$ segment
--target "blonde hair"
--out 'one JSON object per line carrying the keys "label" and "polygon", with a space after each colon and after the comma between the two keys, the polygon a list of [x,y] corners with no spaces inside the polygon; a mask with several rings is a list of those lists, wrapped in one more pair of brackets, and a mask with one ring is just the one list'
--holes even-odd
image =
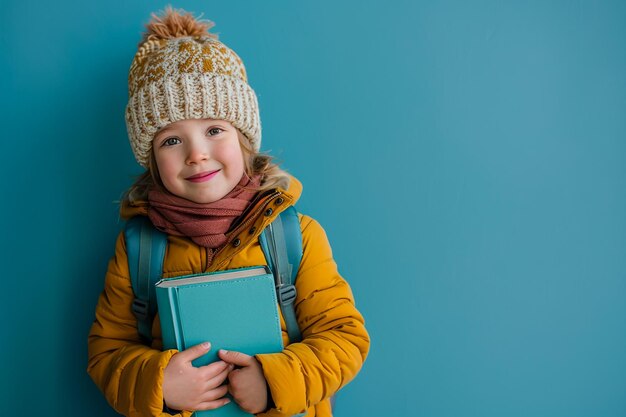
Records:
{"label": "blonde hair", "polygon": [[[257,190],[261,192],[277,188],[288,189],[290,181],[290,175],[279,166],[270,155],[256,151],[250,143],[249,139],[238,130],[237,130],[239,142],[243,153],[245,174],[251,177],[261,175],[261,183]],[[148,191],[155,188],[164,191],[166,190],[161,180],[153,150],[151,151],[146,171],[137,178],[124,194],[122,200],[123,202],[134,203],[148,200]]]}

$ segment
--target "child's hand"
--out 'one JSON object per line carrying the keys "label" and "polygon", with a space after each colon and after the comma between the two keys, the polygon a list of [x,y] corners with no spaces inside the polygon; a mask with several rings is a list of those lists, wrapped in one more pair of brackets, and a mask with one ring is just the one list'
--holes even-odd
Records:
{"label": "child's hand", "polygon": [[256,414],[266,410],[268,402],[268,397],[267,384],[260,363],[253,357],[240,352],[221,350],[217,354],[224,362],[241,367],[232,371],[228,374],[229,386],[228,390],[238,405],[245,411],[252,414]]}
{"label": "child's hand", "polygon": [[163,397],[166,404],[169,408],[180,410],[208,410],[218,408],[231,401],[227,398],[222,398],[228,393],[228,387],[222,384],[234,366],[224,362],[218,361],[202,367],[194,367],[191,362],[195,359],[207,353],[210,349],[210,343],[206,342],[189,348],[173,355],[164,371],[163,382]]}

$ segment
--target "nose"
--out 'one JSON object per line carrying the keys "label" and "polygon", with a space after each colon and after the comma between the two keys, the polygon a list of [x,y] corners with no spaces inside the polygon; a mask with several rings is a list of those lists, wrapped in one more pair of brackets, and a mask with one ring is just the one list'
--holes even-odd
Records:
{"label": "nose", "polygon": [[203,146],[194,142],[190,144],[187,155],[186,162],[187,165],[194,165],[205,161],[209,159],[209,150],[207,146]]}

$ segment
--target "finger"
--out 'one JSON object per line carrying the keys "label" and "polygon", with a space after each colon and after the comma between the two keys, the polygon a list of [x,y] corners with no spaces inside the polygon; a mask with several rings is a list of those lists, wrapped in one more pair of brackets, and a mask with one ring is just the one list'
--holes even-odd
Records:
{"label": "finger", "polygon": [[225,385],[221,385],[214,389],[212,389],[208,391],[203,394],[202,395],[200,399],[201,402],[206,402],[218,400],[224,398],[228,392],[228,387]]}
{"label": "finger", "polygon": [[234,369],[234,365],[227,365],[225,369],[223,371],[207,380],[207,386],[212,388],[221,385],[226,379],[229,375],[230,372]]}
{"label": "finger", "polygon": [[219,408],[231,402],[232,401],[228,398],[223,398],[219,400],[202,402],[196,407],[196,410],[210,410],[214,409]]}
{"label": "finger", "polygon": [[204,342],[197,345],[191,347],[181,352],[180,353],[185,361],[190,362],[204,355],[210,350],[211,346],[210,342]]}
{"label": "finger", "polygon": [[228,374],[228,382],[230,389],[231,394],[235,394],[231,391],[234,390],[239,384],[239,376],[243,369],[236,369],[234,370]]}
{"label": "finger", "polygon": [[230,365],[224,361],[219,360],[206,365],[196,368],[201,371],[205,379],[209,379],[220,373]]}
{"label": "finger", "polygon": [[226,377],[227,377],[229,372],[233,369],[234,365],[229,364],[223,361],[219,361],[203,367],[198,368],[201,372],[200,377],[203,382],[205,389],[211,389],[221,384]]}
{"label": "finger", "polygon": [[242,400],[239,395],[239,391],[236,387],[236,386],[231,383],[230,382],[227,386],[228,390],[228,394],[239,404]]}
{"label": "finger", "polygon": [[254,362],[254,357],[240,352],[233,351],[229,351],[222,349],[218,351],[218,355],[223,361],[239,366],[251,366]]}

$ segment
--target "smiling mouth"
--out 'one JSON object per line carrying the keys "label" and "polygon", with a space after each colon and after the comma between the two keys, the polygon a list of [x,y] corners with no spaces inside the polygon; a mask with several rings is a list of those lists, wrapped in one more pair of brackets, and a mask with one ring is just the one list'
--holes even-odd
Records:
{"label": "smiling mouth", "polygon": [[219,169],[217,170],[204,172],[187,177],[184,179],[193,182],[202,182],[207,181],[214,177],[220,170]]}

